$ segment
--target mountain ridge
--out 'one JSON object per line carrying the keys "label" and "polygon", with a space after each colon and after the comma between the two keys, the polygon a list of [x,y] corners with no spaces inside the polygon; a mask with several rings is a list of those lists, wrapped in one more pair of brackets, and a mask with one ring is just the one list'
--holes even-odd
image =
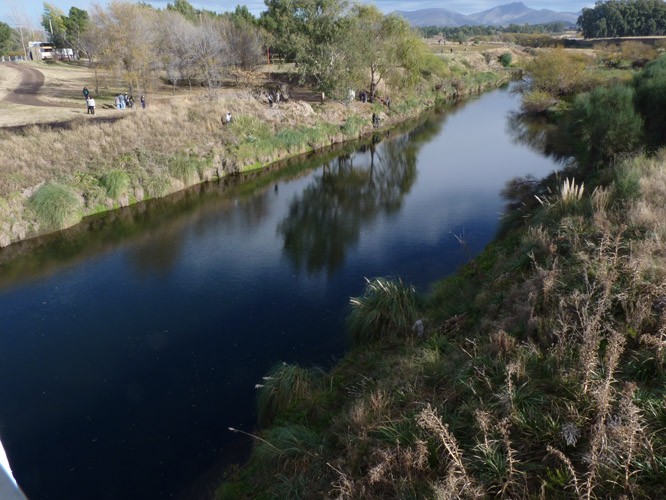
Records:
{"label": "mountain ridge", "polygon": [[436,8],[420,9],[412,11],[393,11],[403,17],[413,26],[432,26],[453,27],[473,25],[506,26],[512,24],[541,24],[559,21],[575,25],[581,12],[559,12],[548,9],[534,9],[527,6],[522,2],[513,2],[508,4],[499,5],[483,11],[466,15],[442,8]]}

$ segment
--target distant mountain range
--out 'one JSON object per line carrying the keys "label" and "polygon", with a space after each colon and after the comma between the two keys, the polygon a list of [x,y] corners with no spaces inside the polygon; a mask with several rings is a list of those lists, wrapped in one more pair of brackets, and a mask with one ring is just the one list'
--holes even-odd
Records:
{"label": "distant mountain range", "polygon": [[442,8],[434,8],[411,11],[394,11],[403,17],[413,26],[431,26],[454,27],[466,25],[475,25],[506,26],[512,24],[543,24],[558,21],[575,25],[580,13],[564,12],[557,12],[547,9],[536,10],[528,7],[521,2],[505,4],[480,12],[467,15],[462,14]]}

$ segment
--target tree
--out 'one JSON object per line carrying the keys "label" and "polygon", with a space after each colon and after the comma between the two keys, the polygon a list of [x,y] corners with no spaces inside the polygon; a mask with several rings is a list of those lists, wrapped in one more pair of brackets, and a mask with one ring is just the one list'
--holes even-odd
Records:
{"label": "tree", "polygon": [[347,36],[347,50],[352,61],[350,66],[357,75],[369,74],[369,90],[373,100],[380,84],[385,81],[389,81],[398,86],[408,86],[414,83],[420,78],[421,72],[427,65],[428,52],[421,39],[403,18],[396,15],[383,15],[376,7],[362,4],[352,7],[350,31]]}
{"label": "tree", "polygon": [[101,63],[106,67],[117,72],[127,84],[131,94],[135,89],[145,87],[159,68],[156,48],[154,23],[157,13],[149,7],[127,3],[113,2],[108,5],[107,11],[96,5],[91,21],[95,30],[99,30],[100,53]]}
{"label": "tree", "polygon": [[157,43],[159,56],[163,67],[166,71],[168,80],[172,83],[174,92],[179,80],[183,79],[188,81],[191,90],[192,80],[195,76],[193,47],[196,28],[194,24],[186,19],[183,15],[173,10],[169,9],[161,13],[158,23],[158,36]]}
{"label": "tree", "polygon": [[274,38],[272,49],[284,57],[288,61],[296,61],[302,79],[312,83],[321,90],[330,91],[339,85],[337,81],[342,74],[342,63],[346,55],[343,48],[346,20],[343,15],[347,7],[345,0],[266,0],[267,10],[260,19],[260,23]]}
{"label": "tree", "polygon": [[198,75],[206,85],[211,93],[213,88],[218,86],[222,78],[222,70],[225,58],[228,54],[228,45],[222,35],[221,25],[219,21],[207,18],[204,18],[195,31],[192,40],[192,59],[193,65],[198,69]]}
{"label": "tree", "polygon": [[264,56],[264,45],[265,35],[255,22],[249,21],[243,16],[232,16],[228,23],[224,23],[224,36],[226,40],[229,52],[230,63],[235,66],[245,70],[249,70],[253,69],[260,64]]}
{"label": "tree", "polygon": [[13,32],[12,28],[6,23],[0,22],[0,55],[5,55],[9,53],[11,49],[12,44]]}
{"label": "tree", "polygon": [[64,17],[64,12],[60,9],[49,3],[44,3],[44,13],[42,14],[41,23],[45,30],[50,34],[51,42],[60,47],[66,46],[66,29]]}
{"label": "tree", "polygon": [[175,0],[173,4],[167,4],[167,11],[174,11],[179,13],[185,18],[192,22],[194,22],[198,20],[200,16],[200,11],[196,10],[187,0]]}
{"label": "tree", "polygon": [[72,6],[69,11],[69,16],[62,17],[65,29],[65,36],[67,44],[71,47],[79,51],[84,51],[83,43],[81,38],[89,23],[89,16],[87,11]]}
{"label": "tree", "polygon": [[584,38],[605,37],[616,37],[662,35],[666,34],[666,4],[661,0],[610,0],[605,2],[598,1],[592,9],[584,8],[577,21],[583,32]]}

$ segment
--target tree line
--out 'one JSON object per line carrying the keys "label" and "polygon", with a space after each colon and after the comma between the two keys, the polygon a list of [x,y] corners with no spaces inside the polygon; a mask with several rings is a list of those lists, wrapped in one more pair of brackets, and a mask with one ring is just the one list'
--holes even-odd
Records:
{"label": "tree line", "polygon": [[[341,95],[348,88],[366,88],[373,97],[380,85],[387,83],[395,87],[404,87],[416,83],[424,75],[441,66],[441,62],[429,53],[420,36],[404,19],[395,15],[385,15],[372,5],[350,5],[344,0],[265,0],[266,10],[258,17],[254,17],[245,6],[238,6],[235,11],[221,14],[195,8],[185,0],[175,0],[162,10],[143,3],[112,2],[105,7],[95,5],[89,12],[72,6],[67,14],[53,5],[45,2],[42,24],[57,47],[71,47],[96,70],[110,70],[125,82],[130,91],[144,87],[156,78],[164,75],[171,84],[203,85],[211,90],[221,85],[231,70],[251,70],[273,57],[285,62],[294,62],[301,81],[327,93]],[[2,36],[6,32],[8,40],[17,40],[16,30],[0,25],[0,48],[5,47]]]}
{"label": "tree line", "polygon": [[585,38],[623,37],[632,36],[657,36],[666,34],[666,3],[661,0],[609,0],[604,2],[598,1],[593,8],[583,8],[578,20],[579,25]]}
{"label": "tree line", "polygon": [[505,34],[544,34],[561,33],[573,26],[572,24],[560,21],[534,25],[524,24],[525,25],[512,24],[505,26],[498,26],[480,25],[476,26],[468,25],[452,27],[430,26],[419,27],[419,31],[426,37],[431,37],[440,35],[448,40],[458,42],[465,42],[471,38],[477,36],[491,36]]}

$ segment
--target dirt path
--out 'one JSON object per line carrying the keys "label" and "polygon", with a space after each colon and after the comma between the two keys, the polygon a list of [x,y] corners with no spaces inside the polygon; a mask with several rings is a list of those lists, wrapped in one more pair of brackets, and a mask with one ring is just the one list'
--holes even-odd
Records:
{"label": "dirt path", "polygon": [[7,92],[3,99],[4,101],[16,104],[34,106],[58,107],[58,105],[43,101],[37,97],[39,91],[44,84],[44,74],[37,69],[23,64],[10,62],[4,64],[10,68],[17,71],[21,74],[21,80],[17,87]]}

